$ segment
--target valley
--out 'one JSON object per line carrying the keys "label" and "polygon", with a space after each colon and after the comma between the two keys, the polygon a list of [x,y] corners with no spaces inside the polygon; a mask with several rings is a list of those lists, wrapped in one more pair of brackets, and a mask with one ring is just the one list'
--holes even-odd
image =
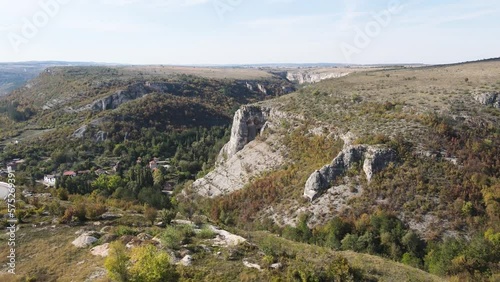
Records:
{"label": "valley", "polygon": [[[500,106],[500,59],[446,65],[301,67],[254,66],[250,67],[138,66],[49,66],[13,91],[0,97],[0,181],[6,181],[8,165],[15,170],[18,266],[16,277],[7,275],[8,264],[1,259],[0,280],[5,281],[493,281],[500,278]],[[7,236],[1,234],[0,257],[7,257]],[[7,228],[7,207],[1,207],[2,225]],[[77,237],[82,246],[72,244]]]}

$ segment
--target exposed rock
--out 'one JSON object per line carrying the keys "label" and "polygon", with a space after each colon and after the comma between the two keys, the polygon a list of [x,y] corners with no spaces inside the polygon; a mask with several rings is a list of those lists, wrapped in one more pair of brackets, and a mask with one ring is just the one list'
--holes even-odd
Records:
{"label": "exposed rock", "polygon": [[221,246],[236,246],[247,241],[246,239],[240,236],[231,233],[225,230],[223,230],[219,229],[214,226],[210,225],[209,227],[213,232],[217,234],[216,238],[212,240],[214,245]]}
{"label": "exposed rock", "polygon": [[72,242],[73,245],[78,248],[83,248],[87,247],[91,245],[98,240],[98,239],[92,236],[90,236],[86,234],[82,234]]}
{"label": "exposed rock", "polygon": [[91,254],[95,256],[107,257],[109,254],[109,243],[105,243],[105,244],[94,247],[91,250]]}
{"label": "exposed rock", "polygon": [[235,113],[230,140],[222,149],[218,157],[215,169],[204,177],[197,180],[193,183],[193,189],[199,194],[206,197],[214,197],[232,192],[243,188],[251,178],[264,172],[276,169],[285,163],[282,150],[283,146],[276,134],[272,134],[264,141],[254,139],[259,135],[263,136],[264,130],[269,131],[278,131],[283,122],[300,121],[304,119],[302,116],[289,114],[272,108],[251,105],[242,107]]}
{"label": "exposed rock", "polygon": [[84,137],[85,132],[86,132],[88,127],[87,125],[83,125],[83,126],[77,129],[72,135],[73,138],[79,138],[79,139]]}
{"label": "exposed rock", "polygon": [[110,212],[107,212],[101,215],[101,219],[106,220],[110,220],[120,218],[124,215]]}
{"label": "exposed rock", "polygon": [[249,268],[254,268],[260,271],[262,270],[260,266],[260,265],[248,262],[245,258],[243,261],[244,266],[248,267]]}
{"label": "exposed rock", "polygon": [[137,238],[140,240],[145,241],[152,240],[153,236],[150,235],[145,233],[141,233],[137,235]]}
{"label": "exposed rock", "polygon": [[270,267],[270,268],[275,269],[281,269],[283,267],[282,263],[273,263],[275,264],[271,264]]}
{"label": "exposed rock", "polygon": [[257,87],[260,92],[266,95],[268,94],[268,92],[265,86],[261,84],[257,84]]}
{"label": "exposed rock", "polygon": [[356,163],[360,164],[364,159],[363,168],[368,180],[371,180],[373,174],[385,168],[390,162],[394,162],[396,159],[396,154],[392,149],[373,146],[358,145],[356,146],[348,146],[338,154],[336,158],[329,164],[311,174],[311,175],[306,182],[304,192],[304,196],[310,199],[311,201],[315,199],[324,191],[331,187],[330,183],[343,174]]}
{"label": "exposed rock", "polygon": [[224,155],[225,158],[230,158],[244,147],[248,143],[255,139],[268,119],[270,113],[270,109],[256,106],[243,106],[234,114],[230,140],[223,148],[220,155]]}
{"label": "exposed rock", "polygon": [[127,102],[137,99],[146,95],[152,92],[154,90],[148,88],[142,83],[138,83],[128,87],[126,90],[121,90],[109,96],[97,101],[92,104],[91,109],[94,111],[102,111],[111,109],[115,109],[121,105]]}
{"label": "exposed rock", "polygon": [[88,282],[100,280],[98,279],[105,277],[107,273],[106,269],[100,268],[96,268],[96,272],[95,270],[84,282]]}
{"label": "exposed rock", "polygon": [[286,77],[289,81],[294,82],[296,82],[300,84],[309,83],[316,83],[326,79],[337,78],[345,76],[349,74],[349,72],[340,72],[338,71],[326,72],[304,71],[295,71],[291,72],[288,72]]}
{"label": "exposed rock", "polygon": [[187,255],[185,256],[180,260],[179,264],[186,266],[190,266],[192,265],[192,261],[193,259],[191,255]]}
{"label": "exposed rock", "polygon": [[217,164],[216,168],[204,177],[195,181],[192,186],[197,193],[205,197],[214,197],[230,193],[243,188],[249,181],[253,177],[283,165],[283,157],[281,151],[273,148],[275,147],[265,142],[255,140],[248,144],[243,149],[224,161]]}
{"label": "exposed rock", "polygon": [[370,181],[373,175],[374,174],[379,172],[388,166],[392,162],[396,161],[397,156],[395,151],[391,149],[387,148],[382,148],[368,147],[368,150],[366,151],[364,164],[363,165],[363,169],[366,175],[367,180]]}
{"label": "exposed rock", "polygon": [[484,93],[478,94],[473,98],[481,104],[484,105],[492,106],[496,108],[500,108],[500,92],[487,92],[489,93]]}

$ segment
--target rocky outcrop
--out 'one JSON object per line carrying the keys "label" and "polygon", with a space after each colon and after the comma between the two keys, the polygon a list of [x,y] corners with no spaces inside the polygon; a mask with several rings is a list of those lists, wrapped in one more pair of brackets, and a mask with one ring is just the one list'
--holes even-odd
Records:
{"label": "rocky outcrop", "polygon": [[321,72],[309,71],[305,70],[307,71],[298,71],[288,72],[286,76],[286,77],[289,81],[294,82],[301,84],[310,83],[315,83],[319,82],[323,80],[334,78],[339,78],[345,76],[349,74],[349,72],[331,71],[333,72]]}
{"label": "rocky outcrop", "polygon": [[100,125],[107,120],[103,118],[99,118],[90,122],[89,124],[85,124],[73,132],[73,134],[69,137],[78,139],[89,138],[94,142],[102,142],[106,140],[107,138],[108,133],[104,131],[100,130],[99,131]]}
{"label": "rocky outcrop", "polygon": [[256,106],[242,106],[235,114],[233,120],[233,125],[232,125],[230,141],[224,146],[219,156],[226,159],[231,157],[243,148],[247,144],[256,138],[257,135],[261,133],[261,131],[269,117],[270,113],[270,109]]}
{"label": "rocky outcrop", "polygon": [[315,200],[323,192],[331,187],[331,182],[341,176],[355,164],[359,164],[363,163],[362,167],[369,182],[370,181],[374,173],[377,173],[389,165],[389,163],[396,161],[396,154],[392,149],[375,146],[359,145],[354,146],[349,146],[339,153],[332,163],[327,165],[311,174],[306,182],[304,192],[304,196],[311,200]]}
{"label": "rocky outcrop", "polygon": [[266,131],[274,131],[278,130],[283,121],[303,120],[303,117],[286,113],[272,108],[251,105],[249,106],[242,106],[235,114],[232,127],[230,140],[222,149],[218,157],[215,169],[204,177],[197,180],[193,183],[193,189],[199,194],[206,197],[214,197],[230,193],[243,188],[249,182],[251,178],[264,172],[276,169],[283,165],[285,161],[282,152],[282,144],[279,140],[279,136],[270,134],[265,141],[259,140],[255,140],[257,136],[261,135]]}
{"label": "rocky outcrop", "polygon": [[500,109],[500,92],[487,92],[489,93],[485,93],[477,94],[474,98],[476,101],[483,105],[492,106]]}
{"label": "rocky outcrop", "polygon": [[138,83],[128,87],[126,90],[121,90],[113,94],[102,99],[98,100],[92,104],[91,109],[94,111],[102,111],[110,109],[115,109],[122,104],[137,99],[146,95],[152,92],[152,89],[148,88],[142,83]]}

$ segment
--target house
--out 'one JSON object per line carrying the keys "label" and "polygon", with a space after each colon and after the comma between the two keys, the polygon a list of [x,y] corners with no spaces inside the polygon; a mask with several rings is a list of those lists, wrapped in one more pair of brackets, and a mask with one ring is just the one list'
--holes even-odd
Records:
{"label": "house", "polygon": [[80,175],[89,174],[92,172],[89,170],[85,170],[83,171],[78,171],[77,174]]}
{"label": "house", "polygon": [[68,176],[73,177],[77,176],[77,173],[74,171],[65,171],[63,174],[63,176]]}
{"label": "house", "polygon": [[54,175],[45,175],[44,178],[44,182],[43,180],[44,184],[45,184],[49,186],[55,186],[56,182],[56,176]]}

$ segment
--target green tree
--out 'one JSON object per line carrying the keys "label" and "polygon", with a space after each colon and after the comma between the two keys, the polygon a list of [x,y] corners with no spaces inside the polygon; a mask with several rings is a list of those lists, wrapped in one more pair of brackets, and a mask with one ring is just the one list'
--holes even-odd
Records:
{"label": "green tree", "polygon": [[108,272],[108,275],[111,280],[119,282],[123,282],[130,281],[130,277],[127,269],[130,263],[130,258],[125,247],[120,241],[116,241],[110,244],[110,250],[109,255],[106,259],[104,263],[105,267]]}
{"label": "green tree", "polygon": [[179,276],[174,267],[170,261],[170,257],[166,252],[159,250],[154,246],[150,245],[144,245],[146,246],[139,247],[133,250],[131,258],[135,262],[130,268],[131,280],[139,282],[174,282],[179,280]]}

